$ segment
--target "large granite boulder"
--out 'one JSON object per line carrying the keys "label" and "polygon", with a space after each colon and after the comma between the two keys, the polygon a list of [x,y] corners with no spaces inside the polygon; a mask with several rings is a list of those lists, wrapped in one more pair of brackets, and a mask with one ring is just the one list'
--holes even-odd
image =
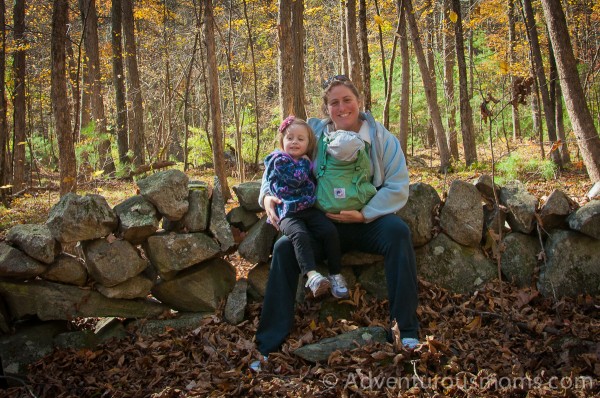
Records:
{"label": "large granite boulder", "polygon": [[260,262],[248,271],[248,282],[249,288],[248,292],[252,297],[253,299],[260,300],[265,295],[268,279],[270,267],[270,264],[265,262]]}
{"label": "large granite boulder", "polygon": [[156,235],[149,238],[144,246],[144,250],[153,266],[159,273],[163,279],[172,279],[178,272],[215,256],[220,253],[220,249],[218,245],[213,239],[202,233],[178,234],[168,233],[170,234]]}
{"label": "large granite boulder", "polygon": [[503,239],[504,249],[501,258],[501,268],[504,275],[509,282],[519,287],[527,287],[531,286],[534,280],[535,269],[537,266],[537,256],[541,249],[538,238],[530,235],[514,232],[509,234]]}
{"label": "large granite boulder", "polygon": [[58,203],[51,208],[48,219],[46,223],[52,234],[55,239],[62,243],[68,243],[99,238],[107,236],[115,230],[118,224],[118,218],[108,204],[105,198],[99,195],[92,194],[88,194],[84,196],[79,196],[73,193],[68,193],[61,198]]}
{"label": "large granite boulder", "polygon": [[53,262],[55,257],[61,252],[61,245],[53,237],[50,231],[46,225],[28,224],[21,224],[13,227],[7,232],[6,240],[29,256],[44,263],[49,264]]}
{"label": "large granite boulder", "polygon": [[160,220],[162,217],[154,205],[141,195],[136,195],[115,206],[113,210],[117,215],[120,221],[118,231],[118,236],[136,245],[142,243],[150,236],[155,233],[158,228]]}
{"label": "large granite boulder", "polygon": [[109,298],[129,299],[140,298],[146,298],[150,292],[154,282],[150,279],[142,275],[137,275],[117,285],[109,287],[98,284],[94,286],[100,293]]}
{"label": "large granite boulder", "polygon": [[479,288],[483,284],[497,276],[497,269],[480,249],[463,246],[458,244],[442,233],[435,238],[424,247],[417,249],[416,254],[418,275],[426,280],[453,292],[460,293],[471,293]]}
{"label": "large granite boulder", "polygon": [[453,240],[465,246],[477,247],[481,241],[482,237],[482,231],[484,218],[481,195],[474,185],[460,180],[454,180],[451,184],[445,204],[441,211],[440,226]]}
{"label": "large granite boulder", "polygon": [[160,213],[166,218],[172,221],[181,219],[187,211],[189,206],[188,199],[188,178],[182,171],[173,169],[164,171],[158,172],[143,179],[138,180],[137,184],[140,190],[141,195],[154,204]]}
{"label": "large granite boulder", "polygon": [[500,192],[500,187],[494,183],[491,176],[486,174],[481,174],[474,183],[474,185],[484,198],[492,202],[495,202],[495,198],[494,191],[495,190],[498,196]]}
{"label": "large granite boulder", "polygon": [[549,236],[545,245],[547,259],[545,263],[541,265],[538,283],[538,290],[545,296],[559,298],[566,296],[574,297],[579,294],[588,294],[592,296],[600,294],[600,267],[598,266],[600,257],[600,241],[577,232],[561,230],[555,230]]}
{"label": "large granite boulder", "polygon": [[205,311],[214,311],[218,306],[221,300],[226,299],[236,282],[236,275],[234,267],[224,259],[216,258],[180,272],[176,277],[168,281],[162,281],[153,287],[152,294],[163,303],[178,311],[200,312]]}
{"label": "large granite boulder", "polygon": [[437,192],[431,185],[420,183],[411,184],[409,190],[409,197],[405,206],[396,213],[399,216],[408,224],[411,234],[414,247],[422,246],[431,240],[433,235],[434,219],[436,208],[440,205],[441,200]]}
{"label": "large granite boulder", "polygon": [[255,212],[248,211],[243,207],[239,206],[232,209],[227,213],[226,218],[229,224],[243,231],[247,231],[255,224],[259,221],[259,217],[257,216]]}
{"label": "large granite boulder", "polygon": [[234,238],[230,227],[227,221],[225,211],[225,202],[220,181],[215,175],[213,190],[211,200],[211,207],[209,229],[213,236],[216,238],[220,245],[222,252],[227,252],[235,246]]}
{"label": "large granite boulder", "polygon": [[535,213],[538,201],[537,198],[529,193],[524,185],[519,181],[512,181],[503,186],[500,192],[500,201],[508,210],[508,222],[512,230],[516,232],[521,232],[527,234],[531,233],[534,229]]}
{"label": "large granite boulder", "polygon": [[572,214],[568,218],[568,222],[571,229],[578,231],[596,239],[600,239],[600,200],[592,200]]}
{"label": "large granite boulder", "polygon": [[136,248],[130,243],[124,240],[116,240],[112,241],[108,239],[98,239],[91,241],[87,241],[83,243],[83,250],[86,262],[86,266],[91,277],[97,282],[107,287],[115,286],[141,273],[148,266],[147,261],[142,258]]}
{"label": "large granite boulder", "polygon": [[72,255],[62,252],[41,276],[42,278],[50,281],[69,284],[79,286],[83,286],[86,284],[88,276],[87,270],[82,260]]}
{"label": "large granite boulder", "polygon": [[209,222],[210,202],[209,188],[207,183],[194,181],[189,183],[189,194],[188,198],[189,206],[188,210],[181,220],[171,221],[167,219],[163,219],[163,229],[174,232],[200,232],[206,230]]}
{"label": "large granite boulder", "polygon": [[239,202],[242,207],[249,211],[254,212],[259,212],[263,211],[263,210],[258,203],[259,194],[260,194],[261,181],[249,181],[251,182],[246,182],[235,185],[232,188],[237,197]]}
{"label": "large granite boulder", "polygon": [[44,281],[35,280],[28,282],[16,282],[0,281],[0,294],[4,299],[9,312],[13,319],[21,319],[36,316],[41,320],[69,320],[79,317],[103,317],[114,316],[124,318],[134,318],[157,317],[169,309],[155,301],[145,300],[134,300],[110,299],[98,292],[91,289]]}
{"label": "large granite boulder", "polygon": [[47,265],[33,259],[17,249],[4,242],[0,242],[0,277],[4,277],[26,279],[35,277],[43,273],[47,269]]}
{"label": "large granite boulder", "polygon": [[579,206],[563,192],[557,189],[555,189],[548,197],[542,206],[539,213],[539,219],[544,230],[548,231],[559,228],[566,229],[567,225],[566,218],[572,211]]}
{"label": "large granite boulder", "polygon": [[257,223],[253,225],[244,239],[239,245],[238,250],[240,256],[253,263],[264,262],[268,261],[273,248],[274,240],[278,233],[274,226],[268,223],[267,222],[267,217],[265,214]]}

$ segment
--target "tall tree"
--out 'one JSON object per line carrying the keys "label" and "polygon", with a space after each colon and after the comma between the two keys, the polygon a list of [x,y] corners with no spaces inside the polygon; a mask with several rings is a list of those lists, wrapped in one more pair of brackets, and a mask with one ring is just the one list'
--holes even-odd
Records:
{"label": "tall tree", "polygon": [[348,54],[348,49],[346,36],[347,30],[346,30],[345,7],[345,0],[341,0],[340,3],[340,60],[341,58],[340,65],[341,69],[340,72],[345,75],[349,75]]}
{"label": "tall tree", "polygon": [[[508,0],[508,27],[509,29],[508,46],[509,61],[512,67],[516,60],[515,48],[517,44],[515,24],[515,9],[514,0]],[[513,131],[513,139],[517,139],[521,137],[519,112],[519,102],[516,93],[517,76],[513,73],[511,73],[511,82],[512,94],[511,103]]]}
{"label": "tall tree", "polygon": [[360,64],[361,66],[361,73],[363,84],[363,92],[364,110],[371,111],[371,84],[370,63],[370,59],[368,45],[367,13],[366,0],[359,0],[359,16],[358,20],[359,24],[359,37],[361,60]]}
{"label": "tall tree", "polygon": [[212,0],[204,0],[204,37],[207,54],[207,79],[209,95],[209,105],[211,122],[213,162],[216,176],[219,178],[225,200],[231,198],[227,181],[223,148],[222,116],[221,113],[218,74],[218,69],[216,56],[215,29]]}
{"label": "tall tree", "polygon": [[450,154],[446,140],[445,133],[437,100],[437,91],[435,86],[431,79],[419,33],[412,4],[412,0],[403,0],[402,5],[404,9],[413,47],[419,66],[422,78],[430,116],[433,124],[437,146],[439,151],[440,159],[440,170],[446,171],[450,166]]}
{"label": "tall tree", "polygon": [[[552,145],[557,141],[554,109],[551,104],[549,94],[547,80],[544,72],[542,56],[539,41],[535,19],[531,0],[522,0],[529,39],[532,56],[532,61],[534,66],[534,70],[538,83],[538,87],[541,95],[542,103],[548,136]],[[552,151],[550,155],[553,162],[559,166],[562,166],[560,155],[558,151]]]}
{"label": "tall tree", "polygon": [[548,43],[549,51],[550,70],[549,79],[549,87],[550,103],[554,110],[557,136],[558,139],[561,143],[558,150],[563,164],[567,164],[570,163],[570,157],[567,144],[563,118],[562,97],[562,92],[561,92],[558,80],[558,72],[552,44],[551,42]]}
{"label": "tall tree", "polygon": [[[426,0],[424,3],[424,7],[423,14],[425,14],[425,31],[426,55],[427,65],[432,83],[435,87],[437,84],[435,70],[434,43],[434,30],[433,11],[434,3],[430,0]],[[427,126],[427,144],[431,146],[435,145],[435,135],[433,127],[433,122],[429,118]]]}
{"label": "tall tree", "polygon": [[52,108],[55,124],[55,129],[58,137],[59,157],[60,195],[62,196],[69,192],[75,192],[77,187],[76,172],[76,162],[73,138],[67,93],[66,76],[65,46],[67,35],[68,7],[68,0],[54,0],[53,5],[51,47],[52,68],[51,73],[51,94]]}
{"label": "tall tree", "polygon": [[[394,38],[391,55],[390,62],[389,83],[387,80],[385,83],[385,100],[383,112],[383,124],[386,129],[389,129],[389,121],[391,101],[392,94],[393,88],[393,80],[394,66],[396,55],[398,39],[400,35],[400,30],[402,22],[401,23],[400,18],[404,18],[400,10],[398,13],[399,18],[396,31]],[[382,65],[385,70],[385,65],[384,61]]]}
{"label": "tall tree", "polygon": [[349,76],[360,93],[363,94],[363,85],[361,72],[360,55],[357,39],[358,35],[357,28],[356,15],[357,11],[356,6],[356,0],[346,0],[345,16],[346,30],[346,38],[348,57]]}
{"label": "tall tree", "polygon": [[465,60],[464,41],[461,11],[460,0],[452,0],[452,8],[456,19],[455,28],[455,46],[456,56],[459,74],[459,89],[460,107],[461,129],[463,140],[463,144],[465,155],[465,163],[468,166],[477,161],[477,157],[474,128],[473,124],[472,111],[469,100],[466,64]]}
{"label": "tall tree", "polygon": [[144,163],[145,159],[144,131],[143,108],[143,100],[140,81],[137,59],[137,53],[134,29],[133,0],[122,0],[123,24],[125,51],[125,60],[127,72],[127,90],[129,125],[130,130],[129,139],[130,146],[133,150],[133,164],[138,166]]}
{"label": "tall tree", "polygon": [[108,136],[101,82],[100,65],[98,38],[98,20],[96,9],[95,0],[79,0],[80,9],[84,23],[84,41],[86,56],[86,62],[89,78],[89,90],[91,94],[91,111],[95,124],[95,131],[99,138],[98,148],[100,165],[107,175],[115,173],[115,166],[112,157],[110,140]]}
{"label": "tall tree", "polygon": [[[378,29],[378,34],[380,53],[382,65],[382,73],[384,84],[384,92],[387,93],[388,91],[388,85],[387,78],[386,65],[385,50],[383,40],[383,33],[381,25],[381,18],[378,0],[375,0],[374,3],[376,11],[377,19],[376,21]],[[397,37],[395,37],[394,44],[395,46],[397,43]],[[390,61],[391,63],[394,57],[392,56]]]}
{"label": "tall tree", "polygon": [[456,111],[454,85],[454,70],[455,56],[454,52],[455,44],[454,31],[450,16],[452,11],[451,0],[443,0],[443,35],[444,81],[444,91],[447,105],[448,143],[452,156],[455,160],[459,159],[456,124]]}
{"label": "tall tree", "polygon": [[400,47],[401,65],[401,84],[400,107],[399,138],[403,151],[407,154],[407,147],[409,131],[410,105],[410,86],[411,80],[410,59],[407,30],[406,29],[406,16],[403,8],[401,5],[402,0],[397,0],[397,8],[399,16],[398,21],[398,27]]}
{"label": "tall tree", "polygon": [[15,0],[13,8],[13,13],[14,25],[13,32],[16,48],[14,52],[13,59],[14,90],[13,99],[13,128],[14,132],[13,145],[13,186],[15,191],[19,191],[24,187],[25,181],[26,117],[26,85],[26,44],[24,32],[25,32],[25,0]]}
{"label": "tall tree", "polygon": [[305,97],[305,91],[304,78],[305,74],[304,51],[305,34],[303,20],[304,22],[304,2],[300,0],[295,0],[292,5],[291,28],[292,36],[293,62],[293,71],[292,78],[294,98],[293,96],[295,115],[306,120]]}
{"label": "tall tree", "polygon": [[543,9],[555,55],[561,87],[573,129],[589,176],[592,182],[600,181],[600,140],[582,88],[577,69],[577,63],[575,59],[564,12],[560,0],[542,0]]}
{"label": "tall tree", "polygon": [[119,159],[120,163],[128,163],[129,159],[127,155],[129,149],[128,142],[127,111],[125,85],[125,79],[123,61],[122,34],[122,19],[121,0],[112,0],[111,15],[111,38],[113,59],[112,60],[113,82],[115,94],[116,116],[116,130]]}
{"label": "tall tree", "polygon": [[189,162],[188,164],[189,157],[188,146],[190,118],[190,97],[192,74],[196,60],[196,55],[198,50],[201,32],[202,12],[202,3],[197,4],[196,0],[193,0],[195,19],[195,23],[194,42],[191,57],[186,76],[184,99],[184,145],[183,149],[184,159],[184,171],[188,170]]}
{"label": "tall tree", "polygon": [[[9,133],[7,119],[7,104],[5,88],[5,84],[0,84],[0,185],[3,186],[7,183],[9,175],[8,161],[8,151]],[[0,43],[1,47],[0,56],[0,82],[5,82],[6,48],[6,22],[5,18],[6,10],[5,0],[0,0]],[[5,190],[0,190],[0,195],[4,195]]]}
{"label": "tall tree", "polygon": [[244,14],[248,35],[248,39],[251,57],[253,78],[253,99],[254,103],[253,105],[255,113],[256,142],[256,146],[254,162],[255,168],[258,169],[260,146],[260,111],[258,97],[258,80],[254,46],[254,40],[251,27],[250,20],[248,16],[246,0],[243,0]]}

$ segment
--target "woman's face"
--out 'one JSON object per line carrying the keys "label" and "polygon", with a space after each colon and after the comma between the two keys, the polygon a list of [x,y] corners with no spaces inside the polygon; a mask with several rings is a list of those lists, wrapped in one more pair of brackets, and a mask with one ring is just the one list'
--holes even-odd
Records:
{"label": "woman's face", "polygon": [[337,131],[338,130],[346,130],[358,132],[362,124],[359,119],[359,110],[360,106],[359,101],[351,89],[343,85],[337,85],[330,89],[327,95],[327,109]]}

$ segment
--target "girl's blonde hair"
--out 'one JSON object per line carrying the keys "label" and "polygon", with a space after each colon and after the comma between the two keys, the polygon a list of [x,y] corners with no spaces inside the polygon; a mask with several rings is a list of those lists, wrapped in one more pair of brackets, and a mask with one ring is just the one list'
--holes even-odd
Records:
{"label": "girl's blonde hair", "polygon": [[282,122],[278,130],[277,140],[281,149],[283,149],[283,140],[286,134],[292,126],[303,126],[308,132],[308,140],[307,151],[306,155],[312,160],[313,156],[316,146],[316,139],[314,133],[311,128],[305,120],[297,118],[291,114]]}

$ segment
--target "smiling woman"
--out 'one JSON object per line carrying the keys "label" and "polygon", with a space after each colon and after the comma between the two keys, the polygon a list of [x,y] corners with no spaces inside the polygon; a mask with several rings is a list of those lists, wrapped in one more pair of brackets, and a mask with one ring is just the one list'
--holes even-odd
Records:
{"label": "smiling woman", "polygon": [[[397,322],[401,333],[402,343],[409,348],[413,348],[418,344],[417,295],[417,284],[415,255],[408,226],[394,213],[404,206],[408,198],[409,178],[405,159],[398,140],[368,113],[360,112],[360,95],[354,84],[346,76],[335,76],[327,81],[323,91],[323,110],[327,119],[309,119],[308,123],[314,132],[317,143],[314,171],[326,166],[323,157],[324,138],[339,130],[358,135],[369,147],[369,179],[377,189],[373,197],[359,210],[343,210],[338,213],[325,213],[334,223],[339,238],[341,251],[356,250],[384,255],[384,265],[390,305],[390,323]],[[275,243],[262,312],[257,334],[258,350],[265,356],[278,349],[292,328],[294,317],[294,306],[298,278],[302,268],[289,236],[284,236]],[[280,201],[272,191],[265,172],[259,202],[271,220],[277,217],[277,207]],[[318,261],[330,246],[314,236],[308,242]],[[334,290],[337,282],[330,278],[333,296],[338,297]]]}

